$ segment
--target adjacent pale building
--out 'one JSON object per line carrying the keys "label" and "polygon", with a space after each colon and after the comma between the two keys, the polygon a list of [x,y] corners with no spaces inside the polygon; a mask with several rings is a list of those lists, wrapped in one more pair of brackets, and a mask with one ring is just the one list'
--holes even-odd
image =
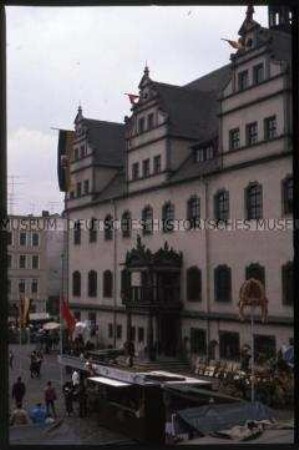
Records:
{"label": "adjacent pale building", "polygon": [[132,104],[131,115],[121,124],[85,118],[80,107],[75,120],[74,140],[70,165],[72,187],[66,196],[66,212],[69,222],[68,245],[68,294],[70,306],[78,318],[87,319],[98,325],[98,339],[105,345],[120,346],[129,338],[134,340],[137,351],[146,351],[176,357],[190,346],[191,353],[208,354],[211,358],[238,359],[242,345],[251,343],[250,320],[240,321],[238,313],[239,291],[244,280],[254,276],[264,284],[268,301],[268,321],[262,324],[260,310],[255,310],[254,340],[257,356],[277,350],[293,336],[293,298],[292,293],[293,267],[292,222],[293,185],[292,172],[291,55],[290,14],[288,8],[269,6],[269,28],[264,28],[253,20],[253,7],[248,7],[245,19],[239,31],[239,41],[231,43],[235,48],[228,64],[184,86],[179,86],[153,81],[147,66],[139,85],[139,99]]}
{"label": "adjacent pale building", "polygon": [[57,311],[59,297],[61,292],[62,272],[61,256],[65,250],[65,221],[57,214],[49,215],[48,211],[43,211],[41,216],[25,215],[27,216],[9,216],[6,226],[8,233],[8,289],[9,295],[10,317],[15,317],[20,301],[21,296],[25,296],[31,300],[31,313],[45,313],[48,307],[50,313],[55,303]]}

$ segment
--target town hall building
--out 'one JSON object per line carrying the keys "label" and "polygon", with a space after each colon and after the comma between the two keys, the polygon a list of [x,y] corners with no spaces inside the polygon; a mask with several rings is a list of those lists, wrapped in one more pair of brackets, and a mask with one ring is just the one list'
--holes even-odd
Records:
{"label": "town hall building", "polygon": [[251,343],[249,310],[245,322],[240,321],[238,306],[240,289],[245,280],[252,277],[263,283],[268,301],[268,318],[263,324],[259,308],[254,311],[254,340],[256,356],[268,355],[277,350],[293,336],[293,258],[292,225],[293,186],[292,167],[291,17],[287,6],[269,6],[269,29],[255,22],[253,6],[249,6],[237,42],[233,42],[232,54],[227,64],[183,86],[153,81],[149,68],[145,67],[139,86],[139,97],[133,99],[130,115],[125,117],[124,124],[86,118],[80,106],[75,121],[70,166],[70,188],[66,195],[65,210],[69,223],[68,244],[68,298],[70,307],[78,319],[89,320],[96,326],[99,342],[106,346],[121,347],[127,339],[133,340],[137,351],[173,357],[181,356],[188,341],[191,352],[215,359],[238,360],[242,346]]}

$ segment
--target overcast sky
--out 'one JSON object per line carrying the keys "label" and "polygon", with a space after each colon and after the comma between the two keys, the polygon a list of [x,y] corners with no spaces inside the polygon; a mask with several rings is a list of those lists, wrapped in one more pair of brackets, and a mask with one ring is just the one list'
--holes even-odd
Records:
{"label": "overcast sky", "polygon": [[[146,6],[142,7],[89,7],[59,8],[7,7],[7,84],[8,140],[8,170],[9,212],[24,214],[30,213],[39,214],[43,208],[55,213],[63,210],[63,196],[58,189],[56,170],[56,161],[58,133],[51,127],[71,129],[80,102],[84,116],[101,120],[123,122],[124,116],[130,114],[130,104],[124,92],[137,93],[144,67],[147,62],[153,80],[179,85],[183,85],[228,63],[233,49],[220,38],[237,39],[238,31],[245,17],[246,7],[236,6],[213,7],[195,6]],[[254,19],[264,26],[268,23],[266,7],[255,7]]]}

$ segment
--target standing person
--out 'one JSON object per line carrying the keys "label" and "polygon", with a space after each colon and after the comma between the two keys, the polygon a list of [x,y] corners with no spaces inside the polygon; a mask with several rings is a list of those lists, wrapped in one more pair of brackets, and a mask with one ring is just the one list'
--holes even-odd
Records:
{"label": "standing person", "polygon": [[13,365],[14,355],[12,351],[10,349],[9,354],[9,365],[11,370],[13,370]]}
{"label": "standing person", "polygon": [[26,389],[25,385],[22,381],[21,377],[19,376],[16,383],[14,383],[12,390],[12,398],[15,399],[16,406],[20,404],[22,406],[24,397],[26,392]]}
{"label": "standing person", "polygon": [[39,351],[38,353],[37,351],[36,364],[36,373],[39,378],[40,376],[41,368],[43,360],[43,356],[41,351]]}
{"label": "standing person", "polygon": [[73,390],[72,383],[68,381],[63,386],[63,392],[65,400],[65,404],[66,412],[67,416],[70,416],[73,412]]}
{"label": "standing person", "polygon": [[50,408],[51,408],[53,415],[56,420],[57,416],[55,408],[55,402],[57,398],[55,389],[54,388],[52,385],[51,381],[48,381],[47,385],[44,392],[44,396],[45,400],[46,408],[47,415],[50,415]]}
{"label": "standing person", "polygon": [[79,385],[80,381],[80,376],[79,374],[75,369],[72,374],[72,383],[74,388],[75,388]]}

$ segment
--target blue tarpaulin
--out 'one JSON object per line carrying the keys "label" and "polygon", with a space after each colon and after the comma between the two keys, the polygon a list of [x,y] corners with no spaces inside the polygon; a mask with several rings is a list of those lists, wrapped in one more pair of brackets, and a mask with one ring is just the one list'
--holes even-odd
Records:
{"label": "blue tarpaulin", "polygon": [[211,404],[199,407],[189,408],[177,412],[177,417],[192,428],[204,434],[231,428],[236,425],[244,425],[246,421],[250,421],[271,420],[275,419],[273,411],[268,407],[259,402],[252,403],[241,403],[219,404]]}

